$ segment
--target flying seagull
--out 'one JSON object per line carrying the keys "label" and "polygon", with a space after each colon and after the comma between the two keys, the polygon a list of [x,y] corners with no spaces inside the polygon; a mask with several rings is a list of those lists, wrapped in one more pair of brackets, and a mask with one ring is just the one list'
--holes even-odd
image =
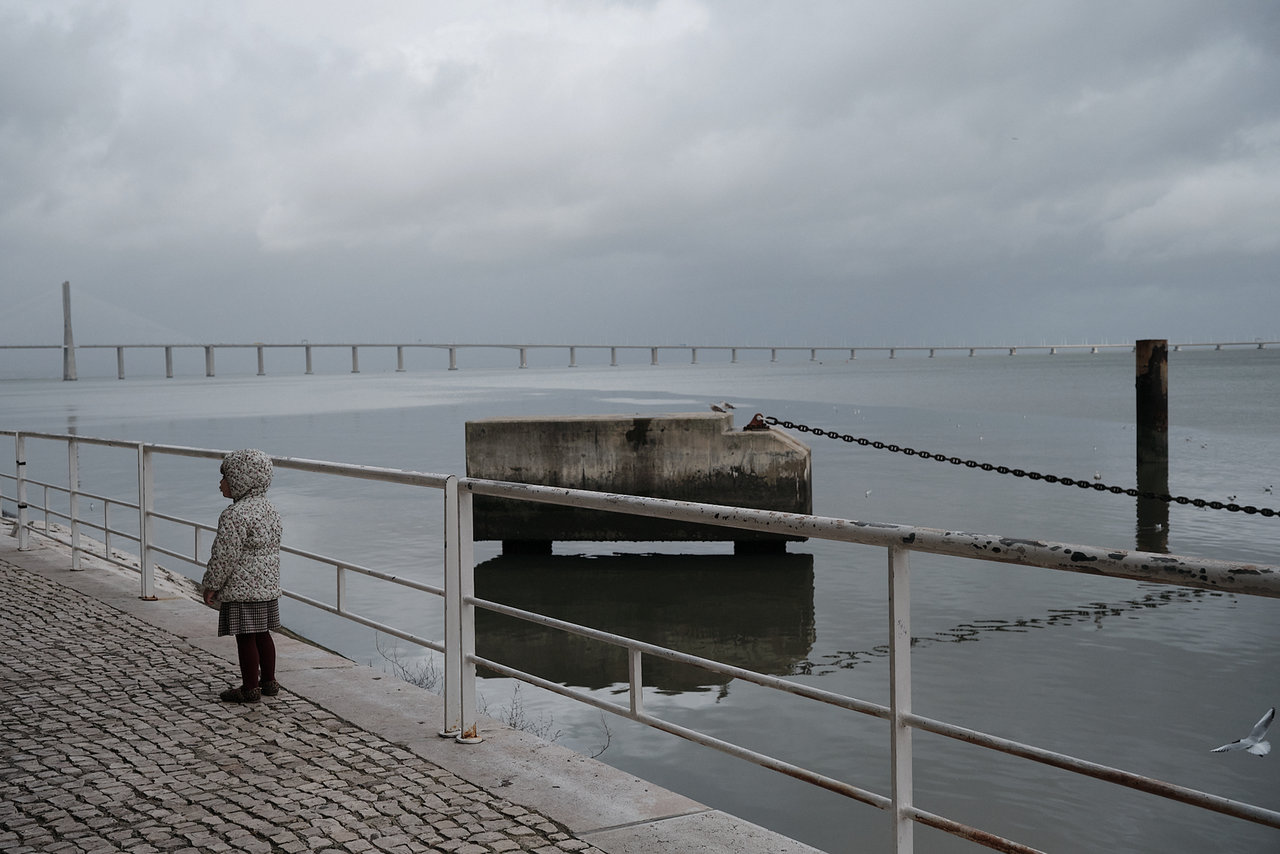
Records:
{"label": "flying seagull", "polygon": [[1271,751],[1271,745],[1265,738],[1267,731],[1275,718],[1275,708],[1271,707],[1253,728],[1248,736],[1216,748],[1211,751],[1217,753],[1235,750],[1246,750],[1250,753],[1259,756],[1265,756]]}

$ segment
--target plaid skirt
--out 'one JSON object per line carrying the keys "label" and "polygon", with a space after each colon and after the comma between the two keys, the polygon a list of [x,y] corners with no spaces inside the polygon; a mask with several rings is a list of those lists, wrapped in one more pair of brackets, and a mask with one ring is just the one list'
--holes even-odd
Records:
{"label": "plaid skirt", "polygon": [[222,602],[219,609],[218,636],[246,634],[265,632],[281,626],[277,599],[249,602]]}

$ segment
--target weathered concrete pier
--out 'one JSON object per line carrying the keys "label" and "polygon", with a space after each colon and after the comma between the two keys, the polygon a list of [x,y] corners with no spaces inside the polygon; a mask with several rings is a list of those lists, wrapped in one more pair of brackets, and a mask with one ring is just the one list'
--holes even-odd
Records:
{"label": "weathered concrete pier", "polygon": [[[620,415],[494,418],[466,422],[467,476],[480,478],[806,514],[812,511],[810,448],[789,435],[767,428],[734,430],[732,414],[708,412],[650,416]],[[785,542],[802,538],[552,505],[477,496],[475,506],[475,539],[504,541],[504,551],[550,553],[552,541],[734,541],[736,552],[785,551]]]}

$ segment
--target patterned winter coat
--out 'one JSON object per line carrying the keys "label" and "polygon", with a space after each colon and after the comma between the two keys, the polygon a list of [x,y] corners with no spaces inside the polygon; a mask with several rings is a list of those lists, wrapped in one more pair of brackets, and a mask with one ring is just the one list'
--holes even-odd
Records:
{"label": "patterned winter coat", "polygon": [[221,513],[202,586],[215,591],[219,599],[225,602],[253,602],[277,599],[280,595],[280,546],[282,531],[280,516],[265,494],[272,480],[273,468],[270,456],[258,450],[238,450],[225,455],[221,470],[226,480],[233,503]]}

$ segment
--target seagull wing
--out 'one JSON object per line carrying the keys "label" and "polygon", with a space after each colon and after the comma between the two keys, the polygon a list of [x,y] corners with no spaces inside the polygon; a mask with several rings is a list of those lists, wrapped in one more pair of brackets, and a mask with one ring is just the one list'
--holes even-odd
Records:
{"label": "seagull wing", "polygon": [[1243,740],[1237,740],[1213,749],[1210,751],[1214,753],[1220,753],[1235,750],[1246,749],[1247,746]]}
{"label": "seagull wing", "polygon": [[1261,742],[1264,738],[1275,717],[1275,708],[1272,706],[1253,728],[1248,737],[1249,740]]}
{"label": "seagull wing", "polygon": [[1246,749],[1250,753],[1259,756],[1264,756],[1270,753],[1271,749],[1270,742],[1263,740],[1251,745]]}

